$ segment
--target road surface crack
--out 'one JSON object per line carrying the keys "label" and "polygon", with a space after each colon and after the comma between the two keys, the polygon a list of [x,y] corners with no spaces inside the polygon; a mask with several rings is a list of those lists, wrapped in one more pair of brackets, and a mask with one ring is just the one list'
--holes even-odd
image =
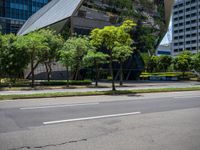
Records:
{"label": "road surface crack", "polygon": [[75,140],[67,141],[62,143],[56,144],[51,144],[40,146],[30,147],[32,146],[23,146],[18,148],[8,149],[10,150],[14,150],[29,149],[39,149],[49,147],[54,147],[63,145],[68,144],[74,143],[87,141],[87,139],[81,139],[79,140]]}

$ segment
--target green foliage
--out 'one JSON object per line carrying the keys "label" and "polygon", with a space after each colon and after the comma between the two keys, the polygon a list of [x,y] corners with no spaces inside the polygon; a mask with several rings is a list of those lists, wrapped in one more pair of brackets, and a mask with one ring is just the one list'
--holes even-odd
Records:
{"label": "green foliage", "polygon": [[189,52],[187,51],[185,51],[183,52],[179,55],[176,57],[175,58],[173,64],[174,62],[174,69],[178,71],[181,71],[183,73],[183,77],[185,72],[190,70],[191,68],[192,60],[191,56],[193,55]]}
{"label": "green foliage", "polygon": [[[67,82],[66,80],[54,80],[48,81],[44,80],[46,81],[38,81],[36,85],[37,87],[38,85],[38,89],[42,87],[39,86],[64,86],[68,83]],[[30,86],[30,82],[29,80],[21,79],[16,79],[16,82],[12,84],[12,87],[28,87]],[[92,83],[92,81],[90,80],[80,80],[74,81],[76,80],[70,80],[69,83],[71,85],[91,85]],[[9,87],[10,83],[10,79],[9,81],[8,79],[4,78],[2,83],[1,83],[0,87]]]}
{"label": "green foliage", "polygon": [[133,48],[131,46],[125,45],[117,45],[119,46],[115,46],[113,49],[113,55],[114,61],[121,62],[125,62],[131,55],[132,57],[133,52]]}
{"label": "green foliage", "polygon": [[160,57],[159,55],[158,65],[159,71],[164,71],[165,73],[170,66],[172,62],[172,57],[170,56],[165,55],[161,55]]}
{"label": "green foliage", "polygon": [[199,73],[200,73],[200,52],[199,52],[193,56],[192,59],[192,65],[193,69]]}
{"label": "green foliage", "polygon": [[131,43],[132,45],[132,40],[130,34],[129,34],[131,29],[136,25],[133,21],[129,20],[125,21],[124,22],[121,26],[117,27],[113,26],[107,26],[102,29],[95,29],[92,31],[90,36],[92,45],[98,48],[104,48],[104,52],[105,50],[109,56],[110,71],[112,79],[112,89],[115,90],[115,86],[113,70],[112,64],[115,58],[114,57],[114,51],[123,49],[122,48],[122,46],[128,46],[125,48],[130,47]]}
{"label": "green foliage", "polygon": [[[173,77],[177,77],[178,79],[182,79],[182,72],[158,72],[154,73],[145,72],[141,73],[140,78],[149,80],[150,77],[159,77],[157,78],[161,77],[159,78],[164,77],[170,78]],[[190,79],[190,78],[194,78],[196,76],[191,72],[185,72],[185,78]]]}
{"label": "green foliage", "polygon": [[99,65],[104,64],[108,63],[107,62],[108,55],[103,53],[104,52],[97,52],[96,50],[92,49],[90,49],[87,53],[87,55],[85,55],[83,61],[84,59],[84,63],[86,67],[90,67],[95,66],[95,64],[99,66]]}
{"label": "green foliage", "polygon": [[150,27],[145,26],[140,22],[142,21],[138,21],[136,28],[134,32],[134,37],[132,37],[135,42],[135,45],[136,49],[140,50],[140,52],[145,53],[149,53],[149,55],[153,55],[155,53],[156,41],[156,36],[154,35],[155,31]]}
{"label": "green foliage", "polygon": [[[44,81],[40,82],[40,85],[45,86],[59,86],[66,85],[68,81],[64,80],[61,81],[57,80],[59,81],[54,80],[52,81]],[[92,81],[90,80],[70,80],[69,83],[71,85],[91,85],[92,83]]]}
{"label": "green foliage", "polygon": [[17,48],[25,50],[28,54],[30,59],[31,68],[32,86],[34,86],[35,78],[34,72],[35,68],[34,65],[41,61],[41,56],[48,51],[49,51],[48,43],[44,40],[46,40],[44,36],[38,32],[36,31],[29,33],[28,35],[22,36],[19,37],[16,43]]}
{"label": "green foliage", "polygon": [[60,62],[66,66],[67,67],[71,66],[70,67],[75,71],[74,79],[77,80],[80,69],[83,67],[83,59],[89,49],[93,47],[91,45],[88,38],[86,37],[71,37],[65,42],[63,47],[60,51]]}
{"label": "green foliage", "polygon": [[152,56],[148,62],[147,65],[147,71],[150,72],[154,72],[158,71],[158,65],[159,57],[157,56]]}
{"label": "green foliage", "polygon": [[151,56],[149,60],[149,57],[146,62],[146,68],[148,72],[158,72],[162,71],[166,72],[171,65],[172,63],[172,57],[170,56],[164,55],[160,55],[162,56]]}
{"label": "green foliage", "polygon": [[49,47],[44,51],[41,52],[39,56],[39,61],[45,65],[46,69],[47,77],[48,81],[50,80],[52,69],[52,63],[56,61],[57,58],[58,60],[58,51],[62,48],[64,41],[60,35],[57,35],[55,31],[48,29],[43,29],[36,32],[44,37],[44,41],[47,45],[45,46]]}
{"label": "green foliage", "polygon": [[132,7],[132,3],[133,5],[132,0],[109,0],[109,3],[107,4],[109,4],[116,7],[121,8],[127,8],[131,9]]}
{"label": "green foliage", "polygon": [[48,29],[43,29],[38,31],[37,30],[38,34],[42,35],[44,39],[43,39],[46,44],[47,48],[48,46],[47,50],[41,53],[43,55],[39,56],[42,58],[40,58],[41,62],[51,61],[55,60],[58,56],[58,51],[62,48],[64,41],[60,35],[56,34],[56,32],[52,30]]}
{"label": "green foliage", "polygon": [[108,63],[107,62],[107,58],[109,57],[108,55],[103,53],[104,52],[98,52],[94,49],[92,48],[88,50],[87,55],[84,56],[84,60],[85,66],[90,67],[95,67],[95,71],[96,75],[95,79],[96,81],[96,87],[98,86],[99,74],[99,69],[100,65]]}
{"label": "green foliage", "polygon": [[1,72],[5,75],[9,77],[14,80],[12,81],[15,82],[15,79],[22,73],[24,68],[28,65],[29,60],[29,56],[26,50],[25,49],[21,49],[17,47],[17,44],[18,40],[16,36],[12,34],[8,34],[1,37],[1,41],[0,56],[0,60]]}
{"label": "green foliage", "polygon": [[145,71],[147,71],[147,67],[149,62],[151,58],[148,53],[140,53],[140,55],[143,61],[145,67]]}
{"label": "green foliage", "polygon": [[129,33],[131,29],[135,26],[135,23],[132,21],[130,20],[126,20],[122,25],[118,27],[112,26],[107,26],[102,29],[94,29],[91,33],[91,37],[90,35],[92,45],[96,46],[97,47],[103,47],[109,52],[107,53],[112,53],[113,48],[119,45],[128,45],[128,46],[132,44],[132,40]]}

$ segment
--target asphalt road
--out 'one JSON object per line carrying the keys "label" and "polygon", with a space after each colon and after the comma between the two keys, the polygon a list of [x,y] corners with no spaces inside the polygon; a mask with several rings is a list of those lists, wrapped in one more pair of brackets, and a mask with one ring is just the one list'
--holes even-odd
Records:
{"label": "asphalt road", "polygon": [[200,92],[175,92],[173,93],[145,94],[138,95],[116,96],[103,96],[85,97],[65,98],[34,100],[4,101],[0,103],[0,150],[24,150],[28,149],[65,150],[74,150],[81,149],[86,150],[90,149],[93,150],[134,150],[132,149],[141,150],[151,149],[155,150],[164,149],[177,150],[200,150],[200,124]]}

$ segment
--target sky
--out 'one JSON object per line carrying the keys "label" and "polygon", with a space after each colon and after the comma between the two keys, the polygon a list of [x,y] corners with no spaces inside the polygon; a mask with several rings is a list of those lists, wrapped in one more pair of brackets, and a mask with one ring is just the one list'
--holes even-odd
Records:
{"label": "sky", "polygon": [[172,39],[172,21],[170,21],[170,25],[169,26],[168,31],[163,39],[161,43],[162,44],[160,45],[167,44],[171,43]]}

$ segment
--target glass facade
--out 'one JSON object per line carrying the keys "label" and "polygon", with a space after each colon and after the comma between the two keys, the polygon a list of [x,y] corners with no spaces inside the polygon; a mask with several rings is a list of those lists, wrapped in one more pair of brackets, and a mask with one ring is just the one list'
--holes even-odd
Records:
{"label": "glass facade", "polygon": [[17,32],[19,29],[31,15],[37,11],[47,3],[51,0],[0,0],[0,32],[4,34],[13,33],[17,33]]}

